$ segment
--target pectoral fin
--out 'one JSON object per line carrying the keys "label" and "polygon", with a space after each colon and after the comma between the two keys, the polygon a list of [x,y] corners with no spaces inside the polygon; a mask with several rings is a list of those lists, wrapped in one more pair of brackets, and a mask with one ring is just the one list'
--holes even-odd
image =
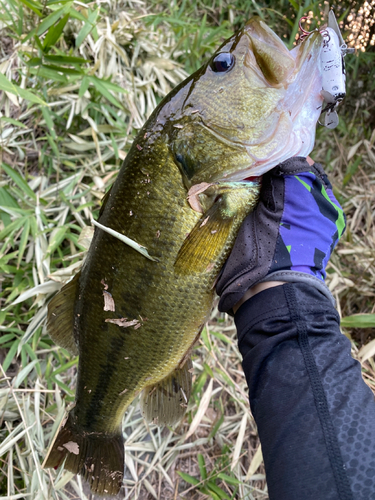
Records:
{"label": "pectoral fin", "polygon": [[179,251],[174,265],[175,273],[181,275],[210,272],[216,266],[221,267],[230,250],[237,232],[244,218],[255,206],[257,202],[260,188],[260,182],[238,182],[218,183],[209,187],[203,196],[211,196],[215,200],[211,207],[206,211],[185,240]]}
{"label": "pectoral fin", "polygon": [[192,382],[192,375],[190,371],[192,367],[190,356],[183,366],[174,370],[170,375],[156,384],[145,388],[142,394],[141,405],[142,413],[146,420],[161,425],[174,425],[182,418],[186,411],[187,405],[191,394]]}
{"label": "pectoral fin", "polygon": [[202,217],[185,240],[177,256],[175,264],[175,273],[182,275],[186,275],[194,273],[202,273],[211,271],[224,248],[232,228],[233,224],[233,218],[225,218],[222,213],[220,203],[215,203]]}
{"label": "pectoral fin", "polygon": [[74,313],[74,309],[77,293],[77,289],[79,282],[80,272],[56,294],[50,302],[48,306],[47,323],[47,330],[50,337],[56,344],[66,349],[74,355],[78,355],[78,349],[73,335]]}

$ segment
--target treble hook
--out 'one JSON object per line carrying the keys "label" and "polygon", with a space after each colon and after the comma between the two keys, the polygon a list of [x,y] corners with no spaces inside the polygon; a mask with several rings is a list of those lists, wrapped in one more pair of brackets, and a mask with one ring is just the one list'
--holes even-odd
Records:
{"label": "treble hook", "polygon": [[307,16],[302,16],[299,21],[299,28],[302,33],[300,36],[300,40],[303,41],[306,37],[310,35],[315,31],[319,31],[322,36],[323,36],[324,40],[324,46],[326,46],[330,40],[331,38],[329,33],[324,27],[320,30],[306,31],[302,26],[302,21],[309,19],[309,17]]}
{"label": "treble hook", "polygon": [[299,23],[299,28],[301,32],[302,30],[302,36],[301,34],[300,38],[303,38],[311,34],[313,32],[306,31],[302,26],[302,21],[305,20],[309,19],[309,17],[308,16],[304,16],[300,18]]}

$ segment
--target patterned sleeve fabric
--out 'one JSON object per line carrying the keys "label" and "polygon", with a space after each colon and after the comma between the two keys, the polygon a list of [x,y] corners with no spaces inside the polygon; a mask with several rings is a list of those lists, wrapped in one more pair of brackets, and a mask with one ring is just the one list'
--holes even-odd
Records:
{"label": "patterned sleeve fabric", "polygon": [[331,296],[324,282],[326,265],[333,249],[345,228],[345,218],[342,209],[333,194],[331,185],[320,164],[309,165],[305,158],[295,157],[284,162],[263,176],[260,200],[257,207],[245,220],[241,227],[233,249],[223,269],[216,286],[217,293],[221,296],[218,310],[230,312],[234,304],[239,301],[247,290],[259,282],[271,280],[307,283],[317,288],[330,298]]}
{"label": "patterned sleeve fabric", "polygon": [[342,209],[333,195],[332,188],[327,178],[323,181],[316,172],[310,171],[295,175],[287,175],[284,179],[284,208],[280,222],[274,257],[268,273],[283,270],[290,270],[308,273],[324,281],[326,275],[325,270],[329,258],[345,228],[345,221]]}
{"label": "patterned sleeve fabric", "polygon": [[338,315],[331,303],[319,290],[304,283],[288,283],[261,292],[243,304],[235,315],[239,346],[243,359],[243,367],[248,384],[251,409],[257,425],[263,453],[270,500],[375,500],[375,403],[373,395],[363,380],[359,363],[351,357],[349,340],[340,332]]}

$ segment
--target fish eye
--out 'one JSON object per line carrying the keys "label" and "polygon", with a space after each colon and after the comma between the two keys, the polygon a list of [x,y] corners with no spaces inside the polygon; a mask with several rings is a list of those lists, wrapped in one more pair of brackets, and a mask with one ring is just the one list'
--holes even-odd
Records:
{"label": "fish eye", "polygon": [[211,67],[214,72],[226,72],[230,70],[234,66],[235,60],[234,56],[230,53],[227,53],[223,52],[215,56],[211,63]]}

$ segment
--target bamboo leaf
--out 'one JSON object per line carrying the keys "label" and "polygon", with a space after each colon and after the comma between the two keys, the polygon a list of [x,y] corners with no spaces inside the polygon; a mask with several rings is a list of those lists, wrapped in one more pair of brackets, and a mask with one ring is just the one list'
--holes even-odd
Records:
{"label": "bamboo leaf", "polygon": [[24,380],[29,374],[35,366],[40,361],[37,359],[29,363],[18,373],[14,382],[14,388],[18,388]]}
{"label": "bamboo leaf", "polygon": [[16,354],[18,347],[20,343],[20,339],[18,338],[12,345],[8,352],[4,361],[2,364],[2,369],[3,367],[4,372],[6,372],[10,366]]}
{"label": "bamboo leaf", "polygon": [[36,199],[36,195],[27,183],[20,175],[18,172],[11,167],[5,163],[3,161],[2,166],[2,167],[7,174],[19,188],[23,191],[34,200]]}
{"label": "bamboo leaf", "polygon": [[67,4],[53,12],[43,20],[41,24],[38,27],[36,32],[39,37],[41,35],[46,31],[62,17],[64,17],[66,13],[70,10],[71,7],[73,2],[68,2]]}
{"label": "bamboo leaf", "polygon": [[354,328],[371,328],[375,327],[375,314],[356,314],[342,318],[341,323],[341,327]]}
{"label": "bamboo leaf", "polygon": [[43,5],[38,2],[36,2],[32,0],[19,0],[20,2],[31,10],[40,17],[42,18],[43,16],[42,12],[40,10],[44,9],[43,8]]}
{"label": "bamboo leaf", "polygon": [[46,36],[44,40],[44,44],[43,46],[44,50],[48,50],[51,47],[56,44],[56,43],[60,37],[67,22],[70,16],[70,13],[67,13],[59,22],[56,26],[52,26],[50,27]]}
{"label": "bamboo leaf", "polygon": [[363,346],[362,347],[359,352],[358,355],[362,362],[363,362],[372,357],[375,356],[375,339],[373,339],[367,344]]}
{"label": "bamboo leaf", "polygon": [[20,295],[12,304],[13,305],[20,303],[36,295],[43,294],[48,294],[53,293],[57,291],[61,288],[61,284],[54,281],[48,281],[27,290]]}
{"label": "bamboo leaf", "polygon": [[17,261],[17,266],[19,267],[23,257],[28,241],[30,230],[30,223],[29,219],[26,219],[25,224],[22,231],[19,245],[19,249],[18,251],[19,253]]}
{"label": "bamboo leaf", "polygon": [[212,481],[209,481],[206,485],[209,490],[217,495],[220,499],[225,500],[230,500],[230,497],[219,487]]}
{"label": "bamboo leaf", "polygon": [[198,465],[200,470],[201,478],[204,480],[208,479],[207,478],[207,473],[205,464],[205,460],[203,455],[199,453],[197,456],[198,460]]}
{"label": "bamboo leaf", "polygon": [[45,57],[44,55],[44,60],[54,63],[69,64],[80,64],[88,62],[91,62],[88,60],[80,57],[66,56],[56,55],[52,55],[50,56],[46,55]]}
{"label": "bamboo leaf", "polygon": [[93,84],[98,91],[100,93],[109,101],[117,107],[121,109],[123,109],[123,107],[119,101],[109,92],[109,87],[110,86],[106,85],[105,81],[101,80],[96,77],[92,76],[89,77],[91,83]]}
{"label": "bamboo leaf", "polygon": [[185,481],[190,484],[195,485],[199,484],[200,481],[196,478],[188,474],[181,471],[177,471],[177,472],[181,478]]}
{"label": "bamboo leaf", "polygon": [[210,402],[211,397],[213,388],[213,379],[211,378],[209,382],[208,386],[200,402],[198,409],[194,418],[191,424],[188,432],[186,435],[185,440],[192,436],[198,427],[202,419],[205,414]]}
{"label": "bamboo leaf", "polygon": [[96,21],[99,14],[99,8],[98,8],[91,12],[90,12],[87,20],[83,27],[81,29],[77,36],[76,41],[76,47],[78,48],[89,34],[95,26]]}
{"label": "bamboo leaf", "polygon": [[237,478],[230,476],[224,473],[219,473],[217,477],[220,479],[221,479],[227,483],[232,485],[236,485],[243,484]]}
{"label": "bamboo leaf", "polygon": [[41,110],[46,123],[49,130],[53,139],[56,139],[56,134],[54,128],[53,120],[50,111],[50,109],[46,107],[45,107],[41,109]]}

